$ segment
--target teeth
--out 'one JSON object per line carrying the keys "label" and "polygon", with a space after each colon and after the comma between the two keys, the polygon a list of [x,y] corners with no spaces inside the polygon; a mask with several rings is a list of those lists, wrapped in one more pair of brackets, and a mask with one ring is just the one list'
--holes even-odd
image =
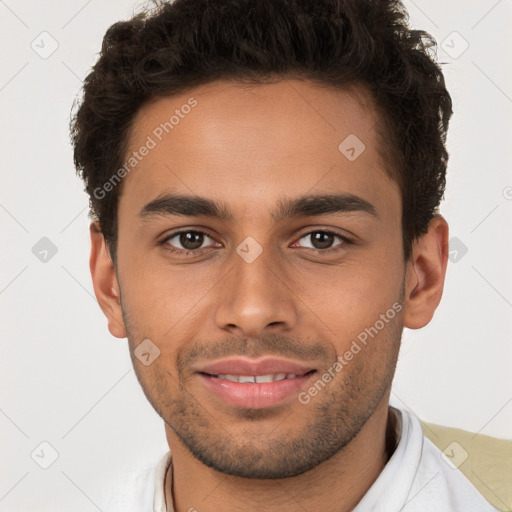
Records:
{"label": "teeth", "polygon": [[238,382],[243,383],[254,383],[256,382],[256,378],[253,376],[239,376],[238,378]]}
{"label": "teeth", "polygon": [[271,374],[269,374],[267,375],[256,376],[255,378],[255,382],[258,383],[269,383],[274,381],[274,376]]}
{"label": "teeth", "polygon": [[216,377],[227,380],[234,382],[245,383],[268,383],[281,380],[288,379],[292,379],[296,377],[296,374],[276,373],[278,374],[271,374],[256,376],[239,375],[225,374],[220,374]]}

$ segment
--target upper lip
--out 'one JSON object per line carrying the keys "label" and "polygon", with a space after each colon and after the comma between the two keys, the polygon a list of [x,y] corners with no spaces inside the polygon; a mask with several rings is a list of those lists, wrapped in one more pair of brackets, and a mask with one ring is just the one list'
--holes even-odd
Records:
{"label": "upper lip", "polygon": [[283,359],[275,358],[251,359],[247,358],[233,357],[214,362],[198,367],[196,371],[199,373],[204,373],[212,375],[227,374],[233,375],[256,376],[281,373],[294,374],[298,376],[303,375],[315,369],[314,367],[299,363]]}

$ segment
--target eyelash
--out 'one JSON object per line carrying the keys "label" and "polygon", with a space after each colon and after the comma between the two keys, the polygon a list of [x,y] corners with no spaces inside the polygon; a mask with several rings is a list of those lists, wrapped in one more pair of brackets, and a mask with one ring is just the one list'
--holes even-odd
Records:
{"label": "eyelash", "polygon": [[[177,249],[173,248],[167,244],[168,241],[184,233],[192,233],[201,234],[213,239],[213,237],[208,232],[197,229],[187,229],[175,232],[167,236],[159,242],[159,245],[163,247],[163,249],[179,256],[184,257],[201,254],[204,250],[213,249],[212,247],[208,248],[201,248],[193,250]],[[328,230],[316,229],[303,234],[297,239],[299,240],[309,235],[316,233],[320,233],[332,235],[339,238],[344,243],[325,249],[305,248],[318,254],[329,254],[338,250],[346,245],[349,245],[355,243],[350,239],[333,231]]]}

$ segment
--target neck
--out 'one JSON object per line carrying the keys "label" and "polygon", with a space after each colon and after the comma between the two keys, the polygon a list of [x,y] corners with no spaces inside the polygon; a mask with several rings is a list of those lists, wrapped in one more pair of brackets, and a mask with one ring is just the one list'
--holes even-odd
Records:
{"label": "neck", "polygon": [[249,510],[271,512],[292,512],[298,509],[311,510],[330,510],[338,512],[347,512],[353,509],[376,480],[394,451],[397,441],[395,433],[396,419],[389,411],[387,395],[354,439],[335,455],[315,468],[300,475],[288,478],[263,480],[242,478],[220,473],[206,466],[193,457],[176,436],[174,432],[166,426],[167,437],[172,454],[172,478],[166,478],[165,492],[169,503],[168,496],[172,496],[175,512],[183,512],[196,509],[202,512],[224,512],[236,510]]}

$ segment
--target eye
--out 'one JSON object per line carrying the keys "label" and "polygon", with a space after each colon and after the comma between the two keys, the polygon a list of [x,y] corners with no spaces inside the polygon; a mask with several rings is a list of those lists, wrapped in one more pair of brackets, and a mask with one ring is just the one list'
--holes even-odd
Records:
{"label": "eye", "polygon": [[[190,252],[205,248],[206,247],[202,247],[205,241],[209,240],[215,243],[215,241],[204,232],[195,230],[190,230],[173,233],[160,242],[165,247],[172,252]],[[168,247],[172,247],[172,249]]]}
{"label": "eye", "polygon": [[[302,236],[299,240],[300,241],[304,239],[310,239],[309,245],[306,245],[306,247],[324,252],[326,252],[329,250],[335,250],[339,246],[352,243],[350,239],[336,233],[324,230],[316,230],[308,233]],[[338,238],[341,242],[337,244],[333,244]]]}
{"label": "eye", "polygon": [[[179,256],[197,255],[203,252],[203,250],[216,246],[222,246],[206,233],[199,230],[185,230],[173,233],[164,238],[159,244],[163,246],[166,250],[175,253]],[[305,244],[300,246],[315,250],[324,253],[337,250],[341,246],[353,243],[350,239],[337,233],[326,230],[316,230],[305,234],[293,245],[297,246],[298,243],[303,240],[311,240]],[[203,245],[209,242],[209,245]],[[339,242],[335,243],[337,239]]]}

